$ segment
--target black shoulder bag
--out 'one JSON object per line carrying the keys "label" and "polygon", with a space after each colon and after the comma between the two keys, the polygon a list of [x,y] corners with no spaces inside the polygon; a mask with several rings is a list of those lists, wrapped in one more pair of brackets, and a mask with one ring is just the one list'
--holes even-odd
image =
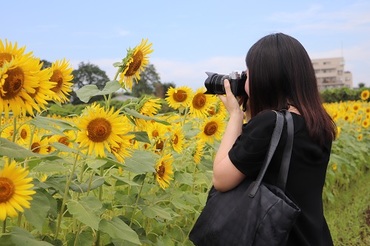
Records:
{"label": "black shoulder bag", "polygon": [[[291,229],[300,213],[299,207],[290,200],[284,193],[288,174],[293,143],[294,127],[292,116],[289,111],[284,110],[283,113],[275,111],[277,117],[275,126],[268,151],[258,177],[255,181],[246,179],[235,188],[226,192],[218,192],[212,187],[209,193],[206,204],[196,222],[190,233],[189,238],[195,245],[200,246],[210,245],[214,246],[219,245],[225,246],[238,245],[265,245],[272,246],[285,244]],[[285,146],[277,184],[276,186],[262,182],[263,178],[280,140],[284,124],[284,115],[287,122],[287,141]]]}

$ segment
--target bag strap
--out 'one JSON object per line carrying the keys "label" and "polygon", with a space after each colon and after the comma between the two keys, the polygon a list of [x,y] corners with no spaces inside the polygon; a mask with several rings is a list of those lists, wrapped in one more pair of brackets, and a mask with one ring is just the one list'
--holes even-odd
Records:
{"label": "bag strap", "polygon": [[290,163],[293,144],[294,134],[294,126],[293,119],[291,114],[288,110],[284,110],[285,112],[285,118],[287,122],[287,138],[282,158],[281,165],[278,178],[277,185],[280,188],[284,191],[285,191],[286,184],[289,170]]}
{"label": "bag strap", "polygon": [[271,139],[269,147],[262,166],[256,180],[251,184],[249,188],[250,192],[249,195],[250,197],[254,197],[261,183],[264,176],[275,151],[280,140],[284,124],[284,118],[281,112],[274,111],[276,115],[276,121],[273,133]]}

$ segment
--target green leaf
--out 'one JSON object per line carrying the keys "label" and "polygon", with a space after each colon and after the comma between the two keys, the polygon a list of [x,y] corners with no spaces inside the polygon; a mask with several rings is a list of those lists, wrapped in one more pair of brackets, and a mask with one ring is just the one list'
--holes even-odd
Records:
{"label": "green leaf", "polygon": [[141,243],[138,236],[136,232],[129,227],[126,223],[117,217],[113,217],[111,221],[105,220],[107,219],[102,219],[99,224],[99,230],[103,232],[108,234],[112,239],[128,241],[137,245],[141,245]]}
{"label": "green leaf", "polygon": [[108,81],[103,89],[104,90],[99,90],[97,86],[95,85],[86,85],[81,88],[78,90],[76,92],[77,97],[82,101],[86,103],[90,100],[91,97],[101,95],[105,95],[110,94],[117,91],[117,90],[121,88],[121,86],[119,82],[115,80],[113,81]]}
{"label": "green leaf", "polygon": [[193,183],[193,176],[189,173],[187,173],[175,172],[174,178],[176,181],[177,182],[181,184],[185,184],[191,186]]}
{"label": "green leaf", "polygon": [[[149,218],[162,218],[168,220],[172,220],[172,217],[170,212],[174,212],[172,210],[168,208],[164,208],[157,206],[147,206],[142,209],[143,214]],[[169,210],[171,211],[168,211]]]}
{"label": "green leaf", "polygon": [[90,100],[90,98],[94,96],[98,93],[100,92],[100,91],[96,85],[86,85],[76,91],[76,94],[78,98],[82,101],[86,103]]}
{"label": "green leaf", "polygon": [[137,174],[141,174],[151,172],[151,173],[155,172],[154,164],[156,159],[159,157],[153,153],[148,151],[139,150],[134,152],[131,158],[127,158],[125,161],[124,169]]}
{"label": "green leaf", "polygon": [[122,88],[120,83],[116,80],[111,81],[107,82],[104,88],[103,89],[98,95],[104,95],[113,93]]}
{"label": "green leaf", "polygon": [[86,165],[87,164],[89,168],[96,170],[98,169],[107,163],[107,160],[99,159],[89,159],[86,161]]}
{"label": "green leaf", "polygon": [[128,114],[133,116],[137,118],[139,118],[150,121],[151,120],[153,120],[159,123],[161,123],[165,125],[171,125],[171,123],[169,123],[169,122],[157,119],[156,118],[143,115],[136,111],[132,109],[128,108],[124,108],[124,109]]}
{"label": "green leaf", "polygon": [[86,182],[82,183],[81,184],[78,180],[74,180],[70,185],[70,189],[74,190],[73,191],[81,193],[86,192],[90,190],[93,190],[103,185],[105,181],[105,180],[103,177],[99,176],[93,176],[91,181],[90,179],[86,180]]}
{"label": "green leaf", "polygon": [[[85,230],[78,234],[74,232],[68,233],[67,236],[68,246],[72,246],[76,245],[81,246],[89,246],[94,245],[94,239],[93,232],[90,230]],[[77,236],[77,241],[76,239]]]}
{"label": "green leaf", "polygon": [[150,141],[148,135],[146,131],[138,131],[134,132],[129,132],[128,135],[131,134],[135,135],[135,138],[134,139],[141,142],[150,143]]}
{"label": "green leaf", "polygon": [[53,245],[49,243],[44,241],[39,241],[34,238],[32,234],[31,234],[27,231],[21,228],[17,227],[13,227],[13,229],[10,234],[0,238],[0,245],[19,246],[27,245],[28,246],[51,246]]}
{"label": "green leaf", "polygon": [[38,128],[40,129],[44,129],[50,131],[52,134],[63,135],[65,130],[76,130],[77,128],[69,122],[64,120],[51,118],[52,117],[45,117],[38,115],[29,122],[34,125]]}
{"label": "green leaf", "polygon": [[5,156],[9,158],[22,158],[24,159],[29,157],[38,156],[38,155],[27,149],[8,140],[4,138],[0,138],[0,156]]}
{"label": "green leaf", "polygon": [[139,184],[133,181],[132,181],[125,177],[115,176],[117,175],[112,175],[111,177],[116,179],[117,181],[116,186],[119,185],[119,182],[122,182],[131,186],[140,186]]}
{"label": "green leaf", "polygon": [[42,229],[46,219],[48,213],[50,209],[50,204],[49,200],[41,190],[37,189],[35,194],[32,196],[33,200],[31,202],[31,206],[29,209],[25,209],[25,210],[24,214],[28,222],[34,226],[39,232],[42,232]]}
{"label": "green leaf", "polygon": [[62,164],[64,164],[64,160],[62,159],[57,159],[53,160],[46,160],[41,162],[36,166],[32,169],[35,172],[47,173],[60,172],[68,171],[69,169]]}
{"label": "green leaf", "polygon": [[45,187],[52,188],[61,194],[64,194],[66,179],[67,177],[64,175],[53,175],[48,177],[46,181],[42,183]]}
{"label": "green leaf", "polygon": [[78,201],[74,200],[70,200],[67,204],[69,213],[71,213],[76,219],[85,224],[89,226],[95,230],[97,230],[99,226],[100,219],[97,213],[98,210],[102,208],[102,203],[95,197],[85,197]]}
{"label": "green leaf", "polygon": [[61,151],[64,152],[69,153],[73,153],[77,154],[79,153],[79,149],[73,148],[71,148],[67,146],[64,144],[58,142],[54,142],[50,144],[52,145],[52,146],[56,148],[56,149]]}

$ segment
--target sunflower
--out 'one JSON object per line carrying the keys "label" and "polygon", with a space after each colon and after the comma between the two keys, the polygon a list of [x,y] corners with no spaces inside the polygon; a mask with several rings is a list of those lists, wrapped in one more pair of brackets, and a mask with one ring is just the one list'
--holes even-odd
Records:
{"label": "sunflower", "polygon": [[30,125],[25,123],[26,124],[21,125],[18,130],[17,133],[17,143],[18,143],[24,146],[28,146],[30,144],[31,138],[31,129]]}
{"label": "sunflower", "polygon": [[185,143],[185,136],[183,131],[181,127],[177,126],[176,126],[170,130],[172,136],[171,137],[171,144],[175,152],[176,151],[178,153],[182,153]]}
{"label": "sunflower", "polygon": [[25,51],[26,47],[24,46],[20,48],[19,49],[16,41],[13,46],[13,44],[7,40],[5,40],[5,45],[1,39],[0,40],[0,68],[6,62],[10,62],[14,57],[18,57],[25,56],[30,57],[32,56],[32,52],[25,54]]}
{"label": "sunflower", "polygon": [[145,68],[148,65],[149,61],[148,55],[153,52],[152,47],[152,43],[148,43],[148,39],[142,39],[141,43],[133,49],[128,49],[127,56],[123,59],[122,72],[120,73],[120,77],[119,81],[122,86],[126,89],[132,89],[133,79],[137,82],[140,80],[140,74]]}
{"label": "sunflower", "polygon": [[368,128],[370,124],[370,120],[369,119],[364,119],[366,120],[363,120],[361,125],[363,126],[361,127]]}
{"label": "sunflower", "polygon": [[150,140],[157,140],[161,138],[164,138],[168,130],[166,126],[166,125],[153,121],[147,122],[145,129],[148,135]]}
{"label": "sunflower", "polygon": [[119,111],[114,111],[114,109],[106,110],[98,104],[92,104],[91,106],[87,107],[81,116],[77,125],[79,129],[76,140],[79,144],[82,149],[88,148],[87,151],[88,154],[94,154],[101,157],[106,157],[105,150],[111,151],[112,147],[116,148],[120,147],[118,143],[122,142],[120,135],[125,134],[130,130],[129,125],[123,116],[119,115]]}
{"label": "sunflower", "polygon": [[147,116],[153,116],[157,114],[159,109],[161,108],[161,99],[159,98],[144,98],[144,103],[140,102],[140,106],[141,106],[139,110],[140,113]]}
{"label": "sunflower", "polygon": [[341,129],[342,131],[341,127],[337,126],[336,129],[336,135],[335,139],[338,139],[341,133]]}
{"label": "sunflower", "polygon": [[222,117],[218,116],[214,116],[204,121],[198,134],[198,137],[206,142],[214,143],[215,140],[220,140],[222,136],[225,127],[225,123]]}
{"label": "sunflower", "polygon": [[146,125],[146,131],[151,142],[153,147],[154,152],[160,153],[165,147],[166,142],[167,143],[168,134],[168,130],[166,126],[160,123],[154,121],[147,124]]}
{"label": "sunflower", "polygon": [[51,70],[52,70],[52,74],[50,78],[51,83],[52,82],[56,82],[56,83],[51,89],[55,94],[53,97],[54,100],[58,102],[66,102],[70,99],[67,97],[72,90],[72,85],[73,85],[72,81],[73,77],[72,73],[73,69],[70,65],[69,62],[64,59],[62,60],[58,60],[52,63]]}
{"label": "sunflower", "polygon": [[50,151],[48,152],[52,152],[56,150],[55,147],[52,146],[53,143],[59,143],[71,148],[73,148],[73,142],[75,139],[75,132],[71,130],[67,131],[65,131],[64,134],[60,135],[52,135],[48,140],[50,147]]}
{"label": "sunflower", "polygon": [[57,82],[54,82],[49,80],[52,75],[52,71],[51,68],[41,69],[42,65],[42,63],[40,63],[40,71],[38,72],[39,82],[37,87],[35,87],[35,91],[34,93],[30,93],[30,95],[41,109],[45,109],[48,104],[49,103],[47,102],[58,96],[57,95],[55,91],[54,93],[53,87],[54,89],[57,85]]}
{"label": "sunflower", "polygon": [[0,135],[1,137],[12,141],[13,139],[14,133],[15,135],[14,126],[12,125],[7,125],[0,131]]}
{"label": "sunflower", "polygon": [[356,102],[352,104],[352,109],[355,113],[356,112],[361,108],[361,104],[358,102]]}
{"label": "sunflower", "polygon": [[202,140],[200,140],[196,142],[196,145],[195,150],[193,155],[193,159],[196,164],[199,164],[201,161],[202,157],[204,153],[202,152],[204,152],[205,142]]}
{"label": "sunflower", "polygon": [[132,145],[131,140],[136,136],[132,135],[121,135],[122,141],[120,142],[118,142],[118,146],[112,147],[111,146],[111,151],[116,158],[119,162],[124,163],[125,158],[130,157],[132,152]]}
{"label": "sunflower", "polygon": [[193,92],[191,88],[187,86],[181,86],[176,88],[170,87],[167,92],[165,100],[166,100],[171,108],[176,109],[181,108],[185,108],[189,106],[191,102]]}
{"label": "sunflower", "polygon": [[334,163],[332,165],[332,170],[335,172],[336,171],[338,166],[336,165],[338,164]]}
{"label": "sunflower", "polygon": [[361,100],[364,100],[365,101],[369,99],[370,95],[370,94],[369,90],[363,90],[361,93]]}
{"label": "sunflower", "polygon": [[208,113],[212,106],[216,103],[217,99],[216,95],[204,94],[205,90],[205,88],[199,88],[195,93],[192,99],[190,106],[190,113],[194,116],[200,118],[204,118],[208,116]]}
{"label": "sunflower", "polygon": [[47,137],[43,137],[41,133],[34,133],[32,137],[32,141],[30,146],[30,150],[35,153],[40,154],[47,154],[50,152],[50,148],[49,141]]}
{"label": "sunflower", "polygon": [[12,217],[17,217],[17,211],[24,212],[24,208],[30,208],[30,200],[32,200],[32,195],[36,193],[33,189],[32,178],[27,178],[29,171],[22,167],[17,165],[15,161],[9,164],[5,164],[4,168],[0,172],[0,220],[4,221],[7,216]]}
{"label": "sunflower", "polygon": [[170,181],[174,179],[172,178],[173,174],[173,167],[172,169],[173,157],[169,154],[163,156],[157,160],[155,169],[156,171],[155,175],[156,179],[156,180],[162,189],[166,189],[169,185]]}
{"label": "sunflower", "polygon": [[218,100],[212,105],[211,105],[208,111],[208,115],[210,116],[219,115],[221,117],[226,118],[228,115],[227,111],[224,105],[221,101],[222,100]]}
{"label": "sunflower", "polygon": [[0,69],[0,113],[4,113],[7,118],[11,110],[14,116],[23,115],[27,112],[32,115],[34,114],[33,109],[39,110],[39,107],[30,95],[36,93],[36,89],[39,85],[39,77],[37,76],[39,71],[39,60],[31,57],[26,56],[16,57],[8,62],[6,60]]}

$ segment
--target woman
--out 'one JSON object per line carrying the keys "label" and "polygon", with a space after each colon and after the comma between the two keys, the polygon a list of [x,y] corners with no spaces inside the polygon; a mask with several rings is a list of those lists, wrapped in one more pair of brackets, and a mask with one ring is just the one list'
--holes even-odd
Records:
{"label": "woman", "polygon": [[[227,191],[235,187],[245,178],[251,178],[255,179],[260,169],[270,141],[275,122],[276,116],[272,110],[279,110],[286,109],[292,112],[295,131],[290,168],[286,188],[286,193],[300,208],[302,212],[289,235],[288,245],[326,245],[334,245],[323,213],[322,192],[325,181],[326,171],[329,160],[332,142],[335,137],[335,124],[325,110],[321,102],[314,71],[310,58],[301,43],[292,37],[281,33],[264,36],[252,46],[246,57],[247,72],[247,79],[245,89],[249,97],[248,103],[250,118],[249,123],[243,124],[244,114],[237,100],[231,92],[229,81],[225,80],[224,84],[226,95],[219,96],[229,112],[230,118],[214,162],[213,171],[213,186],[220,191]],[[277,148],[276,153],[265,176],[265,182],[275,183],[286,136],[285,127],[282,136],[282,141]]]}

